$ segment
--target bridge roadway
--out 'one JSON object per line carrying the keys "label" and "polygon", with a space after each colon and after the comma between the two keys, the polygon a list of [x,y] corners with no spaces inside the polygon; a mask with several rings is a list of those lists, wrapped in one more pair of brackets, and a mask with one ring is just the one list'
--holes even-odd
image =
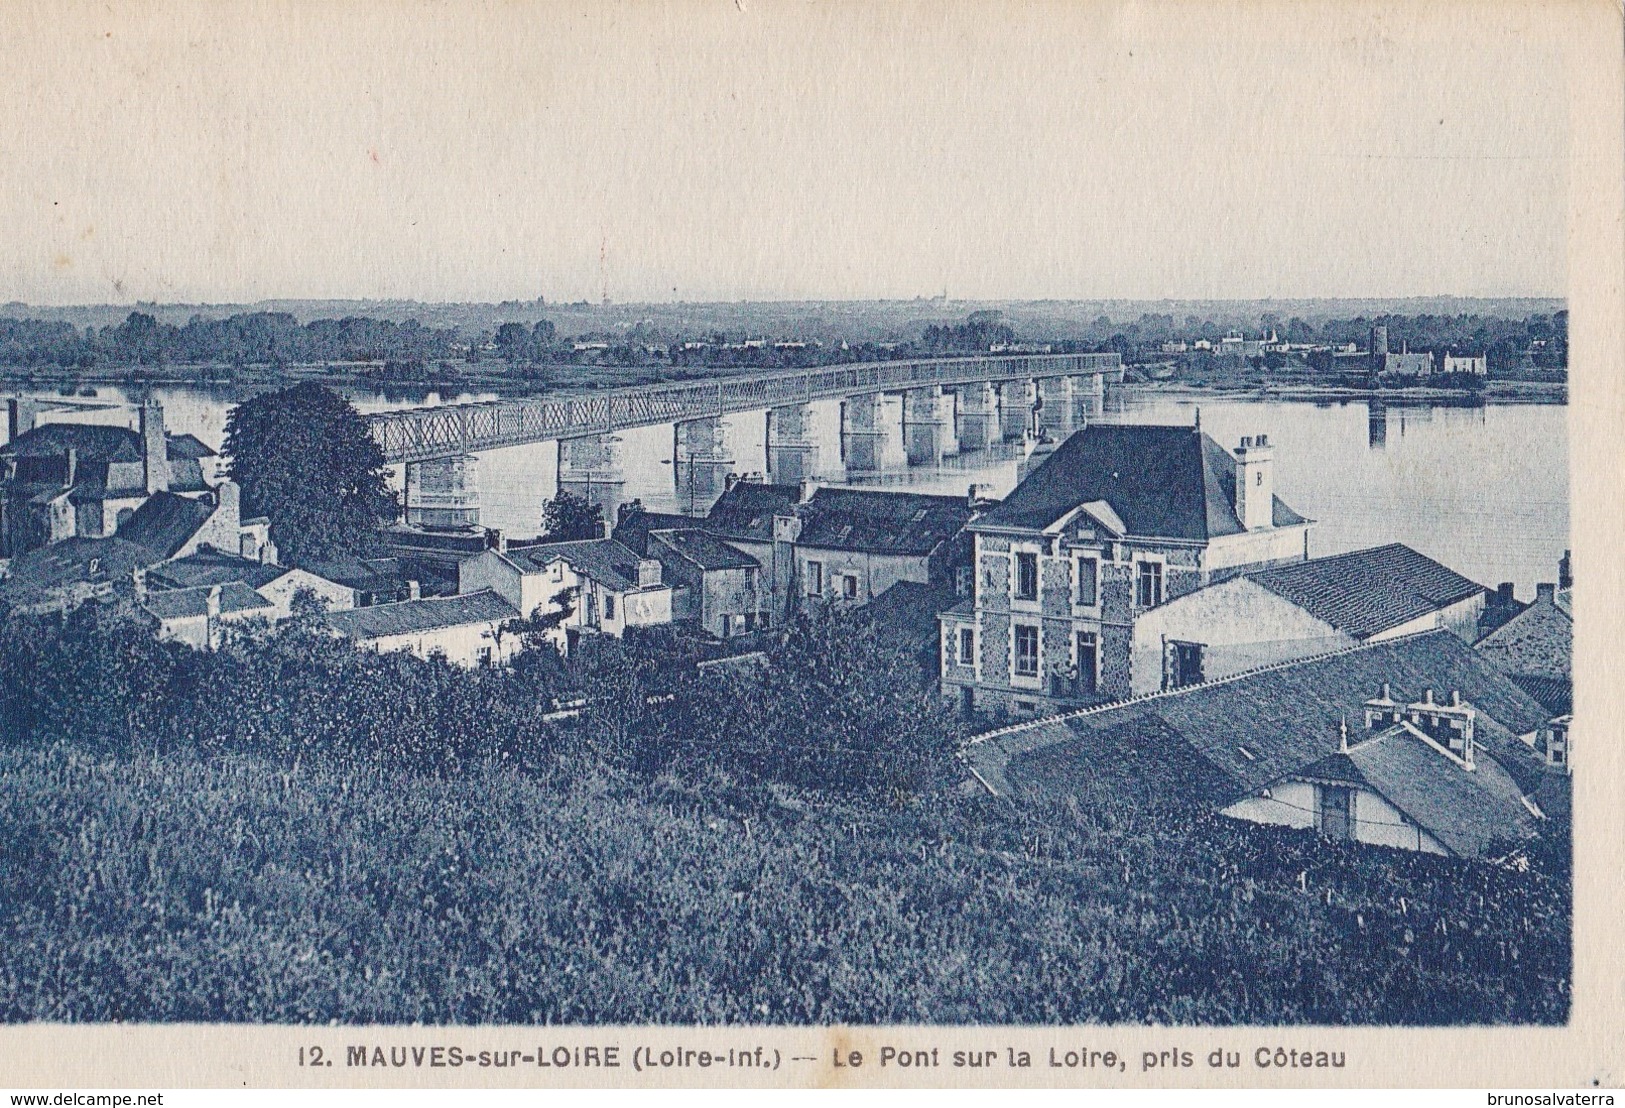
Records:
{"label": "bridge roadway", "polygon": [[367,415],[367,423],[391,465],[452,457],[503,447],[583,437],[638,427],[674,423],[841,397],[930,386],[959,385],[1102,374],[1121,381],[1121,360],[1118,354],[1067,354],[921,359],[849,364],[645,387],[632,387],[555,398],[535,397],[395,410]]}

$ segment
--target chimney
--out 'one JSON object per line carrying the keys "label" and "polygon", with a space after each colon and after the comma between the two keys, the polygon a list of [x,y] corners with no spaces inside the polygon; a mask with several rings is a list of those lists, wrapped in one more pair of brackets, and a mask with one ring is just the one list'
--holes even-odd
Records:
{"label": "chimney", "polygon": [[135,597],[138,603],[145,600],[148,592],[147,569],[137,566],[132,572],[132,581]]}
{"label": "chimney", "polygon": [[1497,585],[1495,594],[1497,603],[1502,605],[1509,606],[1515,603],[1515,590],[1513,582],[1503,582]]}
{"label": "chimney", "polygon": [[811,499],[818,489],[820,484],[816,478],[807,477],[800,480],[798,488],[798,503],[805,503]]}
{"label": "chimney", "polygon": [[1242,438],[1236,452],[1235,513],[1245,529],[1250,531],[1270,528],[1273,524],[1273,448],[1265,435]]}
{"label": "chimney", "polygon": [[234,532],[239,530],[241,521],[240,504],[240,486],[228,479],[220,483],[214,491],[217,509],[222,517],[222,525],[227,529]]}
{"label": "chimney", "polygon": [[637,580],[639,588],[646,588],[658,586],[662,579],[662,569],[661,564],[657,559],[649,558],[639,559]]}
{"label": "chimney", "polygon": [[142,402],[139,411],[139,426],[146,493],[150,494],[167,490],[169,486],[169,469],[167,457],[167,443],[162,405],[150,398]]}
{"label": "chimney", "polygon": [[76,484],[77,470],[77,450],[71,446],[66,449],[64,487],[70,489]]}
{"label": "chimney", "polygon": [[417,600],[421,598],[420,583],[414,579],[410,579],[406,582],[407,596],[407,600]]}
{"label": "chimney", "polygon": [[1368,700],[1363,705],[1366,729],[1371,730],[1389,726],[1400,721],[1402,714],[1397,703],[1392,698],[1389,683],[1383,683],[1379,697]]}
{"label": "chimney", "polygon": [[220,617],[221,609],[221,585],[209,586],[206,598],[206,612],[208,619],[212,622]]}
{"label": "chimney", "polygon": [[1560,589],[1568,589],[1573,587],[1573,579],[1571,563],[1571,552],[1566,549],[1559,563],[1558,580],[1557,584]]}
{"label": "chimney", "polygon": [[1556,583],[1545,582],[1536,584],[1536,603],[1555,604]]}
{"label": "chimney", "polygon": [[38,412],[38,403],[30,398],[8,398],[8,419],[9,441],[14,441],[20,436],[32,430],[35,426]]}
{"label": "chimney", "polygon": [[1407,722],[1453,756],[1468,770],[1475,769],[1475,730],[1476,710],[1462,700],[1459,691],[1451,691],[1449,704],[1437,703],[1430,688],[1423,700],[1408,705],[1406,711]]}

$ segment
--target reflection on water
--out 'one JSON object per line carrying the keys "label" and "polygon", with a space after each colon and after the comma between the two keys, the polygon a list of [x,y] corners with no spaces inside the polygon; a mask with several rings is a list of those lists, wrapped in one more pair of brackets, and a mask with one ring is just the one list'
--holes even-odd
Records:
{"label": "reflection on water", "polygon": [[[1567,407],[1560,405],[1417,406],[1343,401],[1300,401],[1244,396],[1183,396],[1113,388],[1102,397],[1083,389],[1060,411],[1056,394],[1045,397],[1033,423],[1057,435],[1091,420],[1191,425],[1199,410],[1202,428],[1231,449],[1243,435],[1267,434],[1276,445],[1276,488],[1283,500],[1319,522],[1311,536],[1312,553],[1327,554],[1393,541],[1404,542],[1488,586],[1510,579],[1526,594],[1537,581],[1555,579],[1557,560],[1569,544]],[[1013,487],[1028,444],[1008,441],[983,449],[945,453],[936,464],[911,467],[895,458],[862,472],[847,467],[855,452],[843,439],[840,401],[813,402],[798,433],[800,474],[827,481],[965,496],[972,483],[999,497]],[[669,425],[618,432],[625,495],[662,511],[702,511],[721,488],[720,473],[677,456],[674,428]],[[538,531],[542,502],[558,489],[558,444],[545,443],[490,451],[479,457],[482,521],[518,536]],[[220,446],[230,405],[242,397],[207,389],[156,389],[171,428]],[[717,454],[730,460],[733,472],[769,476],[768,414],[763,410],[722,419]],[[359,408],[369,411],[491,396],[394,395],[352,393]],[[119,403],[129,399],[120,389],[101,387],[96,402]],[[781,477],[789,456],[779,454]]]}

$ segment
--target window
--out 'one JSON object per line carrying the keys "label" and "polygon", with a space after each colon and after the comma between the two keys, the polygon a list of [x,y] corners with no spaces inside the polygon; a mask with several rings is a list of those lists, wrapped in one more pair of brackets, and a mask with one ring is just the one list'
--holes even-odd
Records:
{"label": "window", "polygon": [[821,561],[808,561],[806,565],[807,577],[807,590],[809,595],[822,595],[824,590],[823,567]]}
{"label": "window", "polygon": [[858,578],[854,575],[844,575],[842,578],[842,596],[846,599],[855,599],[858,595]]}
{"label": "window", "polygon": [[604,618],[607,620],[612,620],[616,618],[616,597],[612,594],[605,594],[603,601],[603,606]]}
{"label": "window", "polygon": [[555,582],[563,581],[564,569],[564,565],[562,561],[554,561],[550,567],[551,579]]}
{"label": "window", "polygon": [[1205,679],[1203,673],[1203,645],[1199,643],[1181,642],[1170,642],[1169,688],[1181,688],[1202,683]]}
{"label": "window", "polygon": [[477,649],[477,663],[481,666],[490,666],[493,662],[493,651],[492,647],[486,646],[482,646]]}
{"label": "window", "polygon": [[1037,677],[1039,670],[1039,632],[1037,626],[1025,625],[1015,625],[1014,630],[1015,654],[1013,671],[1016,676]]}
{"label": "window", "polygon": [[975,657],[975,631],[971,628],[963,628],[959,630],[958,649],[958,664],[967,666],[974,665]]}
{"label": "window", "polygon": [[1098,559],[1093,556],[1080,556],[1075,559],[1075,586],[1074,605],[1092,607],[1098,605]]}
{"label": "window", "polygon": [[1097,691],[1099,666],[1099,649],[1098,634],[1094,632],[1081,631],[1076,633],[1076,649],[1077,687],[1079,694],[1092,694]]}
{"label": "window", "polygon": [[1038,596],[1038,555],[1032,552],[1018,552],[1015,557],[1015,576],[1014,580],[1015,598],[1019,600],[1036,600]]}
{"label": "window", "polygon": [[1144,560],[1138,563],[1137,586],[1136,600],[1139,607],[1154,607],[1163,601],[1163,564],[1157,561]]}

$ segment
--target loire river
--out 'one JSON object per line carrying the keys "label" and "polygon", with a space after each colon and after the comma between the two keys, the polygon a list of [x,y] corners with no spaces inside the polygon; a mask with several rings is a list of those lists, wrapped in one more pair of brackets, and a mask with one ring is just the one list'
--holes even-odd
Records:
{"label": "loire river", "polygon": [[[1311,554],[1330,554],[1398,540],[1489,586],[1512,580],[1523,597],[1540,581],[1556,580],[1557,561],[1569,544],[1567,407],[1562,405],[1398,406],[1374,409],[1362,400],[1312,402],[1248,396],[1174,395],[1130,387],[1110,390],[1103,406],[1081,412],[1086,418],[1144,424],[1192,424],[1199,407],[1203,429],[1231,449],[1243,435],[1267,434],[1276,447],[1276,493],[1300,512],[1319,521],[1311,534]],[[478,458],[483,522],[517,537],[538,532],[542,502],[556,490],[557,452],[549,443],[491,451]],[[1007,445],[947,459],[942,465],[853,478],[850,483],[963,495],[973,482],[1002,497],[1014,485],[1023,447]],[[673,474],[673,429],[670,425],[622,431],[627,498],[639,497],[650,508],[677,512],[688,506]],[[222,445],[227,411],[239,396],[195,388],[155,389],[171,431],[190,432],[217,449]],[[738,473],[766,472],[765,412],[727,416],[725,436]],[[813,434],[820,447],[820,473],[830,483],[843,482],[838,401],[814,404]],[[353,391],[350,395],[362,411],[439,403],[439,395],[400,401],[375,392]],[[123,389],[101,386],[95,402],[119,404],[129,399]],[[115,407],[94,414],[98,421],[131,422],[130,410]],[[37,396],[62,399],[43,389]]]}

